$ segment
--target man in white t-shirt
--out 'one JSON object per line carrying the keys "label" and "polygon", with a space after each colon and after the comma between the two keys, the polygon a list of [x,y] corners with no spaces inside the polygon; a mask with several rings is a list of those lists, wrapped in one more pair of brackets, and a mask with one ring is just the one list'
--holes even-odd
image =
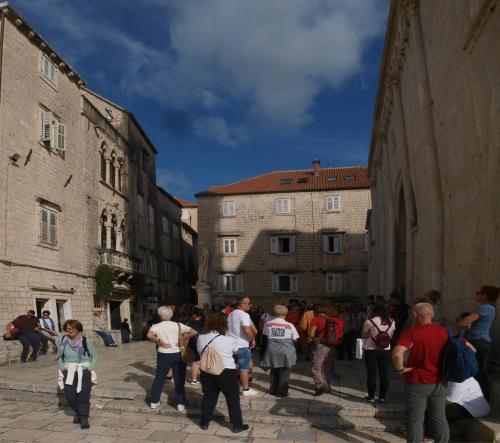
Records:
{"label": "man in white t-shirt", "polygon": [[195,330],[183,324],[172,321],[173,311],[170,307],[163,306],[158,309],[158,314],[162,322],[152,325],[147,334],[147,339],[157,345],[157,366],[156,373],[151,392],[151,401],[150,405],[152,409],[157,409],[160,405],[160,398],[164,383],[168,372],[172,369],[174,378],[175,390],[175,398],[178,411],[185,411],[185,393],[184,389],[185,379],[186,365],[181,358],[181,350],[179,346],[179,335],[187,342],[188,339],[197,334]]}
{"label": "man in white t-shirt", "polygon": [[485,398],[478,382],[473,376],[461,383],[448,382],[446,404],[446,416],[449,421],[468,417],[472,417],[476,418],[483,417],[489,414],[491,409],[489,403]]}
{"label": "man in white t-shirt", "polygon": [[233,338],[237,344],[239,349],[237,356],[240,374],[240,378],[243,389],[242,396],[252,396],[257,395],[257,391],[250,388],[249,378],[249,374],[251,358],[251,349],[255,347],[255,338],[252,327],[253,323],[248,313],[252,304],[249,297],[239,297],[236,302],[237,308],[230,313],[228,317],[228,330],[227,335]]}

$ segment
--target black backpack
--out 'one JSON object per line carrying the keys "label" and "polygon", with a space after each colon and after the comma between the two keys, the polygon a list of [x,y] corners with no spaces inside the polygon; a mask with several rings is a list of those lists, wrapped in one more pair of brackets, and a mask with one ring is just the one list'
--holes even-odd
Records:
{"label": "black backpack", "polygon": [[[90,360],[92,357],[91,353],[89,351],[87,343],[87,339],[84,335],[83,338],[82,343],[84,350],[84,355],[87,355]],[[63,346],[65,338],[67,338],[67,335],[64,335],[62,338],[61,342],[61,346]],[[63,362],[64,360],[64,352],[61,357],[62,359]]]}

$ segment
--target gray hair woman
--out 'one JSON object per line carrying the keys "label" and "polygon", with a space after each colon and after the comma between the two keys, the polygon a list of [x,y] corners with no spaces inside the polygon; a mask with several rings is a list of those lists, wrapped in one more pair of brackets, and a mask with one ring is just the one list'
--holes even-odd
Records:
{"label": "gray hair woman", "polygon": [[286,306],[282,305],[274,305],[274,318],[266,323],[263,333],[267,338],[267,348],[260,366],[271,369],[270,378],[270,394],[281,397],[288,397],[288,386],[291,368],[296,362],[297,358],[294,342],[300,337],[294,325],[285,320],[288,310]]}
{"label": "gray hair woman", "polygon": [[157,409],[160,405],[160,397],[166,378],[168,372],[172,369],[174,378],[175,390],[175,399],[178,411],[185,411],[185,393],[184,386],[185,382],[186,364],[182,361],[179,340],[180,335],[186,340],[197,334],[195,330],[183,324],[171,321],[173,314],[173,310],[167,306],[161,306],[157,312],[162,322],[152,325],[147,334],[147,339],[157,345],[157,362],[156,375],[152,387],[150,405],[152,409]]}

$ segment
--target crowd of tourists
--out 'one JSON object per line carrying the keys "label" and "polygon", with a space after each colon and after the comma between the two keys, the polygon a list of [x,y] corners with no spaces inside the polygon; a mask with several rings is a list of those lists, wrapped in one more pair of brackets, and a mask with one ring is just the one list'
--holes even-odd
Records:
{"label": "crowd of tourists", "polygon": [[[233,432],[238,433],[249,428],[243,421],[240,398],[258,395],[258,391],[251,387],[253,363],[270,372],[269,394],[281,398],[288,397],[291,371],[299,358],[310,362],[314,388],[311,395],[318,396],[330,393],[336,360],[362,358],[366,366],[366,401],[370,403],[384,403],[388,401],[391,359],[396,372],[404,378],[407,412],[407,441],[421,442],[432,438],[436,443],[449,441],[448,422],[459,418],[485,416],[490,412],[488,366],[492,343],[490,331],[496,316],[496,303],[500,289],[484,285],[475,293],[478,304],[473,313],[464,312],[454,321],[443,319],[440,307],[440,292],[431,290],[411,307],[401,302],[396,293],[387,300],[380,296],[370,296],[364,305],[335,305],[318,299],[311,307],[294,299],[288,306],[280,304],[254,308],[250,297],[241,297],[226,306],[183,306],[179,310],[173,305],[161,306],[149,322],[144,324],[144,338],[155,344],[157,365],[150,395],[150,408],[158,409],[164,385],[168,379],[173,379],[177,411],[186,411],[186,368],[190,366],[189,384],[202,385],[201,428],[208,429],[221,391],[227,403]],[[75,414],[74,421],[87,429],[91,386],[96,377],[95,369],[97,353],[91,340],[83,335],[83,325],[77,320],[66,320],[59,335],[48,311],[44,311],[40,321],[32,310],[6,325],[5,339],[18,338],[22,345],[21,362],[28,361],[29,347],[33,348],[30,360],[35,361],[40,348],[45,349],[52,341],[59,368],[59,384]],[[113,337],[97,314],[92,327],[108,347],[116,346]],[[123,321],[122,336],[124,343],[130,340],[129,322]]]}

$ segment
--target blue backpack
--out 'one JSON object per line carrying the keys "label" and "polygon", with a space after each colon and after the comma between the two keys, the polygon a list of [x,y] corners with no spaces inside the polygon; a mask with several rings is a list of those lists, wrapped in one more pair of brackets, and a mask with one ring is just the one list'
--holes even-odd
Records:
{"label": "blue backpack", "polygon": [[463,331],[456,335],[450,326],[447,326],[448,334],[449,338],[442,352],[441,371],[441,376],[444,381],[448,381],[461,383],[467,379],[476,375],[479,371],[479,366],[474,351],[467,346],[465,341],[463,338]]}

